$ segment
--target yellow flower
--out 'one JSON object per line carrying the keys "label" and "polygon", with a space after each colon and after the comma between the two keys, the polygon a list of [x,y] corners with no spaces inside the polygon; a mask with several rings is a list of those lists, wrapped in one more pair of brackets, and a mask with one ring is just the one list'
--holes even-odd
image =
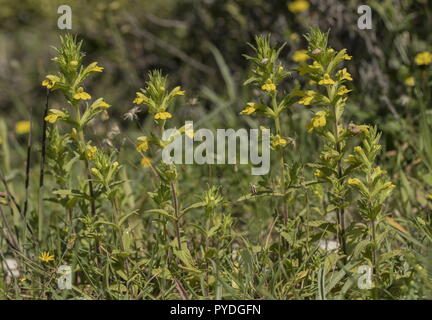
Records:
{"label": "yellow flower", "polygon": [[19,279],[19,282],[22,283],[28,280],[27,279],[26,277],[23,277]]}
{"label": "yellow flower", "polygon": [[387,172],[386,170],[382,170],[379,166],[375,168],[374,167],[374,172],[376,175],[377,176],[383,175],[388,173]]}
{"label": "yellow flower", "polygon": [[68,63],[72,66],[77,66],[78,65],[78,61],[74,60],[73,60]]}
{"label": "yellow flower", "polygon": [[272,144],[271,142],[273,148],[275,148],[279,146],[285,146],[287,144],[287,140],[281,137],[279,136],[281,135],[277,135],[273,137],[273,139]]}
{"label": "yellow flower", "polygon": [[39,255],[39,259],[43,262],[47,263],[54,260],[54,255],[50,255],[49,252],[42,252],[40,256]]}
{"label": "yellow flower", "polygon": [[341,95],[341,96],[346,94],[352,91],[353,90],[349,90],[345,87],[347,86],[341,86],[337,92],[337,95]]}
{"label": "yellow flower", "polygon": [[345,53],[342,57],[342,59],[347,60],[351,60],[352,58],[353,57]]}
{"label": "yellow flower", "polygon": [[56,83],[61,81],[61,80],[58,76],[52,75],[47,75],[46,77],[47,79],[42,82],[42,86],[44,86],[48,88],[48,89],[52,89]]}
{"label": "yellow flower", "polygon": [[305,11],[309,8],[310,5],[308,1],[304,0],[296,0],[294,1],[289,3],[288,6],[289,11],[290,11],[293,13],[299,13]]}
{"label": "yellow flower", "polygon": [[360,153],[362,151],[362,147],[360,146],[356,146],[354,149],[355,152]]}
{"label": "yellow flower", "polygon": [[268,79],[265,84],[262,85],[261,89],[265,91],[275,91],[276,89],[276,87],[274,83],[269,79]]}
{"label": "yellow flower", "polygon": [[383,189],[394,189],[396,186],[390,182],[388,182],[384,184]]}
{"label": "yellow flower", "polygon": [[361,185],[361,181],[359,179],[355,178],[349,178],[347,182],[348,182],[349,185],[357,185],[357,186]]}
{"label": "yellow flower", "polygon": [[353,80],[350,73],[349,72],[348,73],[346,68],[342,68],[344,69],[338,71],[337,74],[339,81],[344,80],[352,81]]}
{"label": "yellow flower", "polygon": [[299,37],[298,33],[294,32],[292,33],[291,33],[289,37],[290,37],[290,39],[294,41],[299,39]]}
{"label": "yellow flower", "polygon": [[59,110],[55,109],[50,109],[49,114],[43,119],[46,121],[53,124],[54,123],[60,118],[65,117],[66,115],[65,113]]}
{"label": "yellow flower", "polygon": [[185,91],[181,90],[181,88],[179,87],[177,87],[173,89],[172,94],[174,96],[181,95],[185,95]]}
{"label": "yellow flower", "polygon": [[245,108],[239,113],[241,114],[248,115],[253,114],[256,110],[256,104],[252,102],[249,102]]}
{"label": "yellow flower", "polygon": [[144,136],[142,136],[137,138],[137,139],[139,142],[139,143],[136,149],[139,152],[146,152],[149,148],[148,137]]}
{"label": "yellow flower", "polygon": [[91,99],[91,95],[85,92],[84,91],[83,87],[80,87],[80,89],[79,87],[73,97],[74,99],[78,100],[82,99],[83,100],[87,100]]}
{"label": "yellow flower", "polygon": [[98,108],[105,109],[109,108],[112,105],[110,105],[106,102],[104,100],[100,100],[98,101],[96,102],[98,103],[94,103],[92,107],[94,108]]}
{"label": "yellow flower", "polygon": [[428,199],[432,200],[432,193],[428,195]]}
{"label": "yellow flower", "polygon": [[147,157],[143,157],[141,161],[141,165],[145,168],[150,167],[151,165],[152,160],[151,159]]}
{"label": "yellow flower", "polygon": [[323,172],[320,170],[318,169],[314,171],[314,176],[318,178],[323,178],[325,176]]}
{"label": "yellow flower", "polygon": [[312,65],[309,65],[309,67],[313,69],[317,69],[321,68],[321,64],[319,62],[315,61],[314,61]]}
{"label": "yellow flower", "polygon": [[316,92],[312,90],[308,90],[307,92],[306,90],[306,95],[301,99],[297,102],[300,104],[306,105],[310,105],[312,101],[315,97],[316,96]]}
{"label": "yellow flower", "polygon": [[155,114],[155,118],[156,120],[160,119],[161,120],[165,120],[173,117],[172,116],[169,112],[161,111],[163,112],[159,112]]}
{"label": "yellow flower", "polygon": [[335,84],[335,81],[331,79],[330,75],[329,74],[325,74],[323,79],[319,81],[318,85],[331,85]]}
{"label": "yellow flower", "polygon": [[411,77],[407,77],[404,82],[406,86],[413,87],[415,85],[415,81],[414,77],[410,76]]}
{"label": "yellow flower", "polygon": [[88,72],[102,72],[104,68],[97,65],[97,62],[94,62],[88,66],[87,69]]}
{"label": "yellow flower", "polygon": [[92,160],[95,159],[96,154],[97,150],[97,147],[95,146],[90,146],[90,145],[86,147],[85,152],[86,157],[88,160]]}
{"label": "yellow flower", "polygon": [[311,120],[307,127],[309,133],[310,132],[315,128],[322,127],[324,127],[326,124],[326,112],[324,111],[318,111],[315,115]]}
{"label": "yellow flower", "polygon": [[416,55],[415,59],[415,63],[418,65],[428,65],[432,63],[432,53],[430,52],[424,51],[426,52],[422,52]]}
{"label": "yellow flower", "polygon": [[18,135],[26,134],[30,132],[31,126],[31,125],[30,121],[18,121],[15,126],[15,130]]}
{"label": "yellow flower", "polygon": [[307,50],[298,50],[296,51],[295,51],[292,57],[292,60],[295,62],[299,63],[307,61],[310,58],[308,54],[307,55]]}

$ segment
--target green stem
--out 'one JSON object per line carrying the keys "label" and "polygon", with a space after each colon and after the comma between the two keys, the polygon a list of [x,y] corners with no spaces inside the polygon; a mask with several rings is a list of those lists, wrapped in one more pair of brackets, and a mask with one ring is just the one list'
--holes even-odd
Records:
{"label": "green stem", "polygon": [[[88,161],[85,157],[85,153],[86,141],[84,134],[84,128],[80,126],[78,126],[78,136],[81,147],[81,151],[84,155],[84,159],[85,169],[88,181],[89,191],[89,195],[91,199],[90,201],[91,207],[91,212],[94,217],[96,214],[96,210],[93,185],[91,178],[89,162]],[[77,123],[80,123],[81,117],[80,110],[79,112],[79,108],[76,104],[72,106],[74,106],[76,111],[76,119]]]}
{"label": "green stem", "polygon": [[[338,198],[339,205],[337,209],[337,213],[338,231],[338,241],[342,249],[342,251],[346,256],[347,252],[346,250],[345,231],[344,208],[340,206],[340,201]],[[335,146],[336,150],[338,154],[337,171],[337,176],[339,181],[343,177],[341,161],[341,147],[339,139],[338,124],[338,118],[336,112],[336,106],[333,106],[333,113],[335,121],[334,122],[334,126]]]}
{"label": "green stem", "polygon": [[175,214],[175,224],[174,224],[176,235],[178,247],[178,250],[181,250],[181,245],[180,226],[180,216],[178,202],[175,186],[173,181],[170,184],[172,193],[173,203]]}
{"label": "green stem", "polygon": [[[276,135],[282,136],[282,132],[280,122],[278,106],[276,98],[276,94],[275,93],[272,97],[272,104],[273,110],[276,114],[277,115],[274,119],[275,127],[276,131]],[[280,163],[281,173],[281,185],[282,193],[285,194],[285,181],[284,166],[285,162],[284,158],[284,154],[283,150],[281,150],[279,159]],[[285,225],[287,225],[288,219],[288,215],[286,203],[285,199],[283,196],[282,203],[282,213],[284,220]]]}

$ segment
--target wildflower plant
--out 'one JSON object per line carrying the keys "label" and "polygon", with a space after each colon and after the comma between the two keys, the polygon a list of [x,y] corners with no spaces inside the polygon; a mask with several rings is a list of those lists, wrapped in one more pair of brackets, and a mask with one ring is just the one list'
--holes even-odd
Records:
{"label": "wildflower plant", "polygon": [[[308,44],[308,53],[313,62],[301,64],[298,69],[300,74],[306,77],[313,86],[313,88],[299,92],[300,99],[299,104],[314,108],[313,115],[307,127],[308,132],[317,134],[324,142],[318,161],[309,165],[315,169],[314,174],[317,180],[329,186],[327,193],[331,207],[327,209],[328,212],[335,211],[337,220],[337,236],[343,255],[349,255],[347,244],[346,210],[349,205],[349,190],[354,190],[360,195],[359,206],[359,214],[374,227],[383,208],[385,200],[389,196],[394,185],[389,182],[385,171],[374,164],[380,148],[378,130],[367,125],[344,124],[343,116],[347,101],[347,95],[352,91],[349,87],[349,83],[353,80],[351,75],[342,64],[352,59],[345,49],[337,51],[328,46],[328,33],[324,33],[317,29],[312,29],[306,37]],[[354,146],[359,137],[362,141],[363,146]],[[375,229],[371,229],[375,237]],[[353,176],[359,174],[359,178]]]}
{"label": "wildflower plant", "polygon": [[[279,186],[279,191],[284,195],[286,190],[285,169],[285,159],[284,150],[293,139],[284,136],[283,128],[281,124],[282,114],[288,107],[294,103],[294,95],[291,93],[285,93],[282,89],[281,84],[291,73],[285,69],[279,59],[280,54],[285,44],[276,49],[270,42],[270,36],[257,36],[255,39],[255,45],[250,44],[255,56],[243,55],[252,63],[251,70],[252,75],[244,82],[244,85],[251,86],[260,91],[259,101],[255,102],[248,102],[246,106],[241,112],[242,115],[261,115],[271,119],[273,123],[275,133],[271,135],[271,148],[278,152],[279,162],[279,175],[280,179]],[[282,216],[286,224],[288,216],[285,200],[283,200]]]}
{"label": "wildflower plant", "polygon": [[138,105],[142,104],[148,108],[148,111],[153,117],[154,122],[158,128],[157,133],[152,132],[150,136],[141,136],[137,138],[137,143],[136,150],[141,153],[142,157],[141,164],[145,167],[150,167],[160,179],[160,184],[156,193],[150,193],[150,197],[155,201],[159,209],[155,211],[169,218],[165,223],[169,222],[173,224],[173,228],[175,233],[176,245],[177,250],[182,250],[182,245],[180,225],[180,205],[176,190],[177,170],[175,165],[162,163],[159,166],[153,165],[152,157],[146,156],[153,151],[155,155],[161,152],[163,148],[173,141],[174,137],[167,139],[163,135],[166,122],[173,115],[169,112],[173,108],[174,100],[177,96],[181,96],[186,93],[178,86],[168,91],[167,77],[162,75],[160,69],[149,72],[145,88],[136,93],[136,98],[132,101]]}
{"label": "wildflower plant", "polygon": [[97,149],[91,142],[86,140],[84,132],[87,124],[100,113],[111,106],[100,97],[89,104],[88,100],[91,100],[91,96],[84,88],[84,81],[91,75],[95,73],[99,73],[103,71],[103,67],[98,66],[96,61],[84,67],[83,60],[84,55],[81,50],[82,42],[78,42],[75,38],[70,35],[66,35],[60,38],[61,42],[61,48],[55,48],[57,56],[52,59],[57,64],[59,72],[57,75],[48,74],[42,84],[50,91],[60,91],[63,95],[66,101],[69,106],[62,109],[50,109],[44,119],[52,125],[59,121],[71,125],[71,130],[68,136],[78,145],[79,158],[85,163],[85,170],[88,181],[88,191],[92,214],[96,214],[95,200],[89,161],[94,160]]}

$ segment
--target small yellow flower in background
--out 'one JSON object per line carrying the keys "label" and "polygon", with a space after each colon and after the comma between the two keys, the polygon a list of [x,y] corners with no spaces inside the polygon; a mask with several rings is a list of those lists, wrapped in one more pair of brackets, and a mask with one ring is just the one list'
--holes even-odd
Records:
{"label": "small yellow flower in background", "polygon": [[431,200],[432,200],[432,193],[428,195],[428,199]]}
{"label": "small yellow flower in background", "polygon": [[145,168],[150,167],[151,165],[152,160],[151,159],[147,157],[143,157],[141,161],[141,165]]}
{"label": "small yellow flower in background", "polygon": [[270,92],[271,91],[275,91],[276,89],[276,87],[274,83],[269,79],[268,79],[265,84],[264,83],[261,87],[262,90]]}
{"label": "small yellow flower in background", "polygon": [[318,82],[319,85],[331,85],[335,84],[335,81],[331,79],[330,75],[329,74],[325,74],[323,79]]}
{"label": "small yellow flower in background", "polygon": [[72,66],[77,66],[78,65],[78,61],[74,60],[73,60],[68,63]]}
{"label": "small yellow flower in background", "polygon": [[294,0],[296,1],[291,1],[288,5],[288,9],[293,13],[299,13],[308,10],[308,9],[310,5],[308,1],[304,0]]}
{"label": "small yellow flower in background", "polygon": [[316,92],[312,90],[308,90],[307,92],[306,90],[306,95],[301,99],[297,102],[300,104],[306,105],[310,105],[314,98],[315,98],[316,94]]}
{"label": "small yellow flower in background", "polygon": [[424,51],[426,52],[422,52],[416,55],[415,59],[415,63],[418,65],[428,65],[432,63],[432,53],[430,52]]}
{"label": "small yellow flower in background", "polygon": [[407,77],[404,82],[406,86],[413,87],[415,85],[415,81],[414,77],[410,76],[411,77]]}
{"label": "small yellow flower in background", "polygon": [[308,54],[307,55],[307,50],[298,50],[296,51],[295,51],[292,57],[292,60],[295,62],[299,63],[307,61],[310,58]]}
{"label": "small yellow flower in background", "polygon": [[46,77],[47,79],[42,82],[42,86],[44,86],[48,88],[48,89],[52,89],[56,83],[61,81],[61,80],[58,76],[52,75],[47,75]]}
{"label": "small yellow flower in background", "polygon": [[320,170],[318,169],[314,171],[314,176],[318,178],[323,178],[325,176],[323,172]]}
{"label": "small yellow flower in background", "polygon": [[341,86],[337,92],[337,95],[341,95],[341,96],[346,94],[352,91],[353,90],[349,90],[345,87],[347,86]]}
{"label": "small yellow flower in background", "polygon": [[65,117],[66,115],[65,113],[59,110],[55,109],[50,109],[49,114],[43,119],[46,121],[53,124],[54,123],[60,118]]}
{"label": "small yellow flower in background", "polygon": [[22,283],[28,280],[27,279],[26,277],[23,277],[19,279],[19,282]]}
{"label": "small yellow flower in background", "polygon": [[149,148],[148,137],[144,136],[141,136],[137,138],[138,143],[139,141],[137,148],[135,149],[139,152],[146,152]]}
{"label": "small yellow flower in background", "polygon": [[172,114],[168,113],[170,112],[163,111],[161,112],[156,113],[154,118],[157,120],[159,119],[161,120],[165,120],[171,118],[172,118]]}
{"label": "small yellow flower in background", "polygon": [[83,88],[84,87],[79,87],[73,97],[74,99],[78,100],[82,99],[83,100],[87,100],[91,99],[91,98],[90,94],[86,93]]}
{"label": "small yellow flower in background", "polygon": [[247,115],[253,114],[256,110],[256,104],[252,102],[249,102],[245,108],[240,112],[240,114]]}
{"label": "small yellow flower in background", "polygon": [[349,185],[361,185],[361,181],[359,179],[355,178],[349,178],[347,182],[348,182]]}
{"label": "small yellow flower in background", "polygon": [[285,146],[287,144],[287,140],[281,137],[279,136],[281,135],[277,135],[275,136],[274,136],[272,141],[271,144],[273,148],[275,148],[279,146]]}
{"label": "small yellow flower in background", "polygon": [[92,160],[95,159],[96,154],[97,150],[97,147],[95,146],[87,146],[85,152],[85,154],[88,160]]}
{"label": "small yellow flower in background", "polygon": [[341,80],[346,80],[351,81],[353,80],[350,73],[349,72],[348,73],[346,68],[342,68],[344,69],[338,71],[337,74],[338,79]]}
{"label": "small yellow flower in background", "polygon": [[299,39],[299,37],[298,33],[294,32],[290,34],[289,38],[294,41]]}
{"label": "small yellow flower in background", "polygon": [[314,128],[323,127],[326,125],[326,112],[324,111],[318,111],[315,115],[311,120],[307,127],[308,132],[312,132]]}
{"label": "small yellow flower in background", "polygon": [[360,153],[362,151],[362,147],[360,146],[356,146],[354,149],[355,152]]}
{"label": "small yellow flower in background", "polygon": [[31,125],[30,121],[20,121],[16,123],[15,128],[15,132],[19,135],[25,134],[29,133],[31,128]]}
{"label": "small yellow flower in background", "polygon": [[49,252],[42,252],[40,256],[39,255],[39,259],[43,262],[47,263],[54,260],[54,255],[50,255]]}

